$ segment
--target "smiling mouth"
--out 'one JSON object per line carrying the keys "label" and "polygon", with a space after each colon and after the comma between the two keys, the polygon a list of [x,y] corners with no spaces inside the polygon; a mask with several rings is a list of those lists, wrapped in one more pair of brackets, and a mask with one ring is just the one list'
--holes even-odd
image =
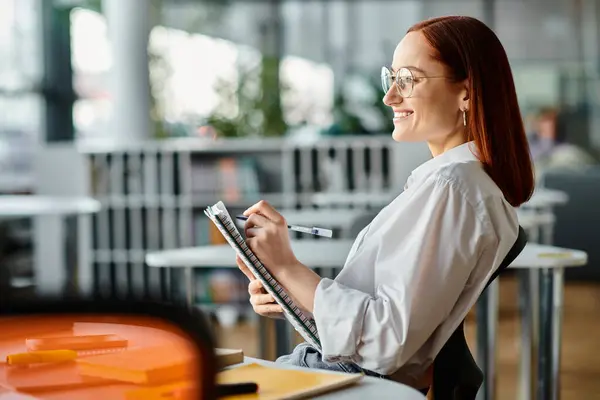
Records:
{"label": "smiling mouth", "polygon": [[408,111],[404,112],[395,112],[394,115],[394,121],[398,120],[402,120],[405,119],[414,114],[414,112],[412,111]]}

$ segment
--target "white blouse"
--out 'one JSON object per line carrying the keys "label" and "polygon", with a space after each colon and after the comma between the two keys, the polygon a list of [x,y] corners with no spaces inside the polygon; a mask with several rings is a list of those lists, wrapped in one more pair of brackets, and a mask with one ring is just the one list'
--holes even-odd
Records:
{"label": "white blouse", "polygon": [[407,382],[420,378],[478,298],[492,274],[499,266],[516,240],[518,233],[518,222],[516,212],[473,154],[476,146],[471,142],[449,150],[417,167],[409,177],[404,191],[379,213],[357,236],[342,271],[334,280],[323,278],[317,287],[314,306],[314,316],[322,345],[323,359],[328,362],[351,361],[366,369]]}

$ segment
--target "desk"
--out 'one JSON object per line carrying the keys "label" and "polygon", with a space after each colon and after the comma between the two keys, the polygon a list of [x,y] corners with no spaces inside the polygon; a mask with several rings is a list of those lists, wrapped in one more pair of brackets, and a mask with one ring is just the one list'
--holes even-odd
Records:
{"label": "desk", "polygon": [[[544,213],[553,214],[552,209],[556,206],[565,205],[568,201],[568,193],[559,190],[540,188],[536,188],[534,193],[528,202],[524,203],[520,208],[522,210],[527,210],[539,213]],[[553,220],[540,225],[541,231],[541,241],[545,244],[552,244],[553,229],[554,221]],[[538,241],[536,236],[535,242]]]}
{"label": "desk", "polygon": [[[77,287],[85,293],[90,292],[93,278],[90,264],[87,258],[90,245],[71,229],[65,229],[65,225],[70,225],[71,218],[75,217],[79,232],[89,231],[90,221],[85,217],[99,211],[101,207],[100,202],[92,198],[27,195],[8,195],[0,197],[0,218],[16,218],[33,217],[36,226],[34,273],[38,293],[49,294],[58,294],[62,292],[65,283]],[[78,239],[81,243],[80,251],[75,250],[78,246]],[[74,279],[78,280],[75,285]]]}
{"label": "desk", "polygon": [[555,221],[555,216],[552,212],[546,211],[538,212],[534,210],[528,209],[518,209],[517,214],[519,225],[526,231],[530,232],[542,226],[549,224],[553,224]]}
{"label": "desk", "polygon": [[[229,244],[221,244],[168,250],[148,253],[145,259],[149,267],[201,267],[206,264],[214,267],[237,268],[235,261],[235,252]],[[321,240],[317,241],[291,240],[291,246],[297,258],[304,264],[311,268],[322,267],[342,267],[354,241],[347,239],[342,240]]]}
{"label": "desk", "polygon": [[522,207],[527,208],[543,208],[566,204],[568,201],[568,194],[565,192],[559,190],[543,188],[539,187],[541,188],[536,188],[533,194],[528,202],[522,205]]}
{"label": "desk", "polygon": [[[409,386],[388,380],[374,377],[364,376],[358,384],[318,396],[312,398],[327,400],[356,400],[373,399],[382,400],[386,399],[409,400],[423,400],[427,398],[424,395]],[[275,366],[279,368],[286,368],[302,370],[304,368],[287,365],[278,364],[273,362],[247,357],[245,357],[244,364],[253,363],[258,363],[267,366]]]}
{"label": "desk", "polygon": [[0,217],[6,218],[15,217],[33,217],[51,215],[55,215],[64,216],[97,213],[100,209],[100,202],[94,199],[85,197],[78,198],[68,197],[45,196],[31,195],[2,195],[0,198]]}

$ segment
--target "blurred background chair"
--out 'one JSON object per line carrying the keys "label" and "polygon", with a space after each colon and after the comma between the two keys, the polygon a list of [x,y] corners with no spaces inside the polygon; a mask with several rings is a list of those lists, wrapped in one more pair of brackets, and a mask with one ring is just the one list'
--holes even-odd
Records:
{"label": "blurred background chair", "polygon": [[544,186],[553,189],[561,190],[568,194],[569,202],[563,206],[557,207],[554,211],[556,218],[553,239],[554,245],[570,248],[577,248],[588,252],[589,261],[587,265],[581,268],[569,269],[564,273],[566,279],[584,282],[600,282],[600,249],[598,245],[597,234],[598,226],[600,226],[600,208],[596,205],[600,204],[600,167],[594,166],[580,169],[552,170],[546,172],[543,181]]}

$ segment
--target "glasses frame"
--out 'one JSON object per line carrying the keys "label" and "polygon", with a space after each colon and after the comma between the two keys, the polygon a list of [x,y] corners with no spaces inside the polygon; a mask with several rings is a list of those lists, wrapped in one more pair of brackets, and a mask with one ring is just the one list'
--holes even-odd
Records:
{"label": "glasses frame", "polygon": [[[447,79],[451,77],[445,76],[416,76],[409,68],[403,67],[398,70],[394,75],[393,71],[389,67],[383,66],[381,71],[382,88],[386,94],[391,87],[387,88],[383,81],[384,73],[386,76],[391,76],[392,81],[392,85],[396,86],[396,89],[399,95],[404,98],[410,98],[413,94],[415,83],[415,78],[419,79],[424,78],[428,79],[445,78]],[[412,83],[411,84],[410,92],[406,95],[401,94],[403,90],[399,83],[402,78],[410,78]],[[402,72],[404,76],[400,76],[401,72]]]}

